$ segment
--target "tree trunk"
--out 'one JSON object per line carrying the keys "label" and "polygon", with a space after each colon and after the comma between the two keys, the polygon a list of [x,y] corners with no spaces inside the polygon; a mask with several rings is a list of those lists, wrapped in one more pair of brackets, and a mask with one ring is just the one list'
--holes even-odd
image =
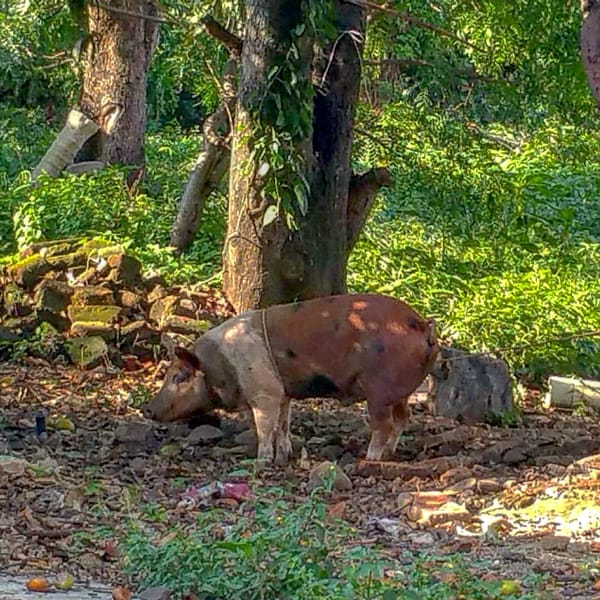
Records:
{"label": "tree trunk", "polygon": [[79,158],[85,160],[100,160],[106,163],[117,163],[140,166],[144,161],[143,144],[146,127],[146,75],[152,53],[157,40],[158,23],[141,15],[157,16],[157,0],[106,0],[103,4],[92,2],[86,3],[87,21],[89,37],[85,49],[82,89],[79,102],[80,110],[100,125],[100,130],[84,148]]}
{"label": "tree trunk", "polygon": [[83,114],[76,110],[71,110],[69,114],[65,125],[53,143],[32,173],[32,180],[36,180],[39,176],[41,172],[45,172],[52,177],[57,177],[69,163],[71,163],[77,153],[86,141],[98,131],[98,125]]}
{"label": "tree trunk", "polygon": [[318,76],[322,81],[322,91],[314,97],[312,138],[297,142],[305,158],[305,174],[311,185],[306,216],[295,210],[294,216],[299,228],[290,231],[281,219],[263,227],[264,215],[272,201],[261,199],[259,166],[255,158],[251,133],[256,125],[255,118],[249,107],[256,98],[266,96],[269,92],[264,83],[271,69],[280,62],[290,45],[290,31],[303,22],[304,14],[297,0],[248,0],[245,37],[243,44],[235,133],[231,160],[228,234],[223,255],[224,268],[223,275],[224,290],[233,306],[239,311],[285,301],[343,292],[345,287],[348,233],[348,193],[351,175],[350,157],[352,141],[352,125],[360,78],[360,55],[362,44],[347,32],[363,33],[365,16],[359,7],[339,1],[335,3],[338,37],[326,50],[321,74],[311,74],[313,40],[307,40],[301,49],[307,77]]}
{"label": "tree trunk", "polygon": [[600,109],[600,2],[595,1],[591,2],[588,1],[582,6],[584,18],[581,30],[580,42],[582,58],[583,63],[588,82],[597,105]]}
{"label": "tree trunk", "polygon": [[196,234],[205,203],[212,190],[219,184],[229,167],[230,155],[229,147],[231,132],[229,120],[235,101],[234,79],[237,71],[234,62],[230,61],[225,70],[224,97],[221,104],[213,114],[206,119],[203,129],[204,136],[202,149],[191,172],[179,205],[178,213],[171,232],[170,242],[179,254],[187,250],[192,243]]}

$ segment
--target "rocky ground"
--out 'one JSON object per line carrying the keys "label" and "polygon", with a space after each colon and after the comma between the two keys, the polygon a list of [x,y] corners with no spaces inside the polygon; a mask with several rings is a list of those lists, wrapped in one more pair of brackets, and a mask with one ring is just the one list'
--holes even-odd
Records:
{"label": "rocky ground", "polygon": [[[295,403],[292,428],[297,459],[286,469],[264,470],[249,483],[252,490],[287,483],[299,498],[306,494],[311,470],[324,461],[337,461],[348,477],[328,499],[331,511],[357,527],[365,544],[383,544],[391,558],[408,550],[429,552],[433,557],[458,552],[468,557],[491,559],[491,570],[503,578],[521,582],[534,572],[546,576],[539,598],[600,598],[600,447],[600,423],[595,415],[525,410],[521,422],[510,427],[468,426],[431,415],[423,398],[416,397],[411,424],[393,463],[362,462],[367,442],[363,405],[345,408],[330,399]],[[0,598],[26,598],[10,594],[7,581],[42,574],[52,584],[68,573],[79,587],[93,581],[112,586],[129,584],[122,573],[119,533],[130,519],[149,520],[160,510],[162,527],[193,520],[200,506],[181,507],[182,492],[191,485],[219,482],[252,452],[254,439],[236,415],[221,415],[221,430],[213,424],[160,426],[143,420],[136,407],[161,384],[153,362],[131,364],[132,371],[117,370],[106,364],[88,372],[30,357],[19,363],[0,363],[0,569]],[[236,501],[221,505],[235,511]]]}

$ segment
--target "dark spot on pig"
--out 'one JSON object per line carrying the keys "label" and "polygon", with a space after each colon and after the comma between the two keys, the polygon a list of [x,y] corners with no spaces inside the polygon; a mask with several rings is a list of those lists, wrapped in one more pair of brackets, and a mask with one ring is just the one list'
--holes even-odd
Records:
{"label": "dark spot on pig", "polygon": [[311,397],[327,397],[335,394],[340,391],[336,384],[327,376],[323,374],[316,374],[307,379],[294,385],[291,391],[291,396],[300,398]]}
{"label": "dark spot on pig", "polygon": [[334,329],[336,332],[339,331],[340,327],[340,325],[339,321],[336,321],[334,325]]}
{"label": "dark spot on pig", "polygon": [[296,353],[292,350],[291,349],[287,349],[286,352],[287,357],[291,359],[295,358],[297,357]]}
{"label": "dark spot on pig", "polygon": [[417,318],[413,317],[409,317],[408,320],[408,326],[412,329],[416,330],[420,330],[421,328],[420,326],[420,322]]}
{"label": "dark spot on pig", "polygon": [[376,341],[373,346],[373,347],[377,353],[377,354],[381,354],[385,351],[385,347],[382,342],[378,341]]}
{"label": "dark spot on pig", "polygon": [[335,301],[335,298],[333,297],[328,297],[326,300],[327,303],[331,303]]}

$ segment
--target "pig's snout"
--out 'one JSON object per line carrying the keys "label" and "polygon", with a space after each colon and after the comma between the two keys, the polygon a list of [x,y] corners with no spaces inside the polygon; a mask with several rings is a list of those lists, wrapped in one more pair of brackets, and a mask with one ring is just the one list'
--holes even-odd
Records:
{"label": "pig's snout", "polygon": [[142,413],[144,417],[150,419],[154,419],[154,412],[150,406],[151,405],[147,404],[141,407],[141,409]]}

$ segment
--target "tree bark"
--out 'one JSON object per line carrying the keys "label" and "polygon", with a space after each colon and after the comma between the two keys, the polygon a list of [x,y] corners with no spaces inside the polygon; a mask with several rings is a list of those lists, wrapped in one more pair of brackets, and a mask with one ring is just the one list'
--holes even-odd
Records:
{"label": "tree bark", "polygon": [[348,193],[351,175],[350,158],[352,142],[352,125],[360,78],[360,40],[347,32],[363,33],[365,15],[360,7],[335,1],[338,36],[326,49],[321,72],[312,72],[312,39],[301,48],[307,76],[322,80],[321,91],[314,97],[312,137],[297,142],[304,156],[306,176],[312,185],[306,215],[294,214],[298,228],[290,231],[281,218],[263,228],[263,217],[270,203],[260,197],[259,166],[254,159],[251,134],[256,123],[249,107],[253,99],[268,94],[264,82],[277,59],[284,56],[290,42],[289,33],[304,17],[300,4],[294,0],[248,0],[245,37],[243,43],[236,122],[231,165],[228,233],[223,254],[223,287],[231,303],[239,311],[287,301],[341,292],[345,290],[348,232]]}
{"label": "tree bark", "polygon": [[146,127],[146,75],[152,53],[157,41],[158,25],[156,21],[143,18],[144,15],[157,16],[157,0],[105,0],[103,5],[93,2],[86,2],[87,23],[89,36],[85,49],[82,88],[79,101],[80,110],[100,125],[100,130],[83,149],[79,158],[83,160],[100,160],[104,162],[140,166],[144,163],[143,144]]}
{"label": "tree bark", "polygon": [[596,1],[589,1],[582,4],[583,16],[584,18],[581,30],[580,43],[582,59],[587,79],[598,108],[600,108],[600,2]]}

